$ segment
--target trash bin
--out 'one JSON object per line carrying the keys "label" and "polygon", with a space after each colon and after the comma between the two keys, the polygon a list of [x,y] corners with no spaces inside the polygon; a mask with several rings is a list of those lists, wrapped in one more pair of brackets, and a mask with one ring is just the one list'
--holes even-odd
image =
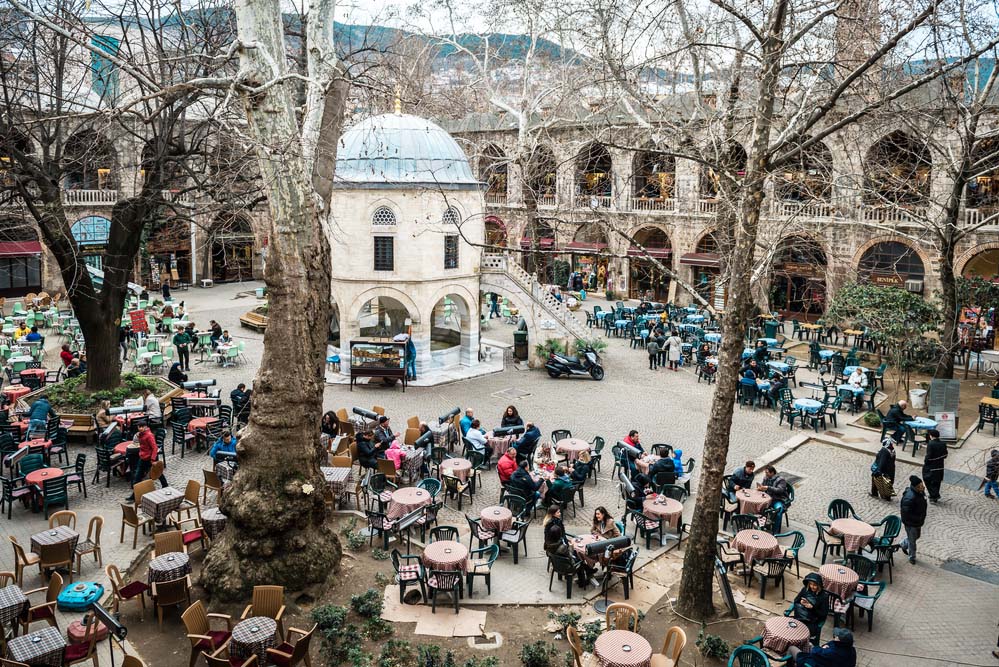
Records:
{"label": "trash bin", "polygon": [[522,361],[528,359],[528,331],[514,331],[514,351],[513,353],[515,358]]}
{"label": "trash bin", "polygon": [[777,331],[779,326],[778,322],[772,321],[766,321],[764,324],[765,337],[770,338],[776,338]]}
{"label": "trash bin", "polygon": [[923,389],[911,389],[909,392],[909,399],[910,405],[914,410],[923,409],[926,407],[926,398],[927,390]]}
{"label": "trash bin", "polygon": [[261,287],[255,289],[255,292],[256,298],[260,299],[264,298],[265,290],[265,288]]}

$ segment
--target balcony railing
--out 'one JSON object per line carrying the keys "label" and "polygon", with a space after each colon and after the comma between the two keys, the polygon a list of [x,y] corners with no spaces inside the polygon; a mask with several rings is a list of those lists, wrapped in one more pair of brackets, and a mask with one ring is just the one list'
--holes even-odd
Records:
{"label": "balcony railing", "polygon": [[982,208],[969,208],[965,209],[965,224],[970,226],[984,224],[991,226],[995,226],[999,225],[999,208],[993,207],[984,207]]}
{"label": "balcony railing", "polygon": [[670,198],[665,198],[633,197],[630,203],[630,210],[635,211],[675,211],[675,200]]}
{"label": "balcony railing", "polygon": [[835,216],[835,209],[831,204],[824,202],[813,202],[781,201],[774,201],[773,214],[778,217],[797,218],[829,218]]}
{"label": "balcony railing", "polygon": [[607,209],[611,208],[612,196],[603,196],[583,194],[577,194],[574,199],[574,207],[578,209]]}
{"label": "balcony railing", "polygon": [[74,189],[72,190],[63,190],[62,195],[63,204],[69,206],[97,206],[112,205],[117,202],[119,194],[118,190],[104,189],[91,190],[83,189]]}
{"label": "balcony railing", "polygon": [[925,220],[927,215],[927,211],[926,207],[913,206],[904,207],[900,206],[864,206],[862,209],[862,219],[868,221],[874,221],[884,223],[919,223]]}
{"label": "balcony railing", "polygon": [[538,195],[536,199],[537,206],[540,208],[555,208],[557,203],[556,195],[552,194],[548,195]]}
{"label": "balcony railing", "polygon": [[484,196],[486,204],[501,205],[505,205],[507,202],[507,194],[504,192],[487,192]]}
{"label": "balcony railing", "polygon": [[718,212],[719,202],[716,200],[706,200],[702,199],[698,201],[698,213],[705,214],[714,214]]}

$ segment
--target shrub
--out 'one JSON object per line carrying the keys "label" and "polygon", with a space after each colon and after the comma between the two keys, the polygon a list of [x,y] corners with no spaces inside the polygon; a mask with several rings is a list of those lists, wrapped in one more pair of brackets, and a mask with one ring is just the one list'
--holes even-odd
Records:
{"label": "shrub", "polygon": [[392,583],[393,579],[384,573],[382,572],[375,572],[375,581],[377,585],[383,587],[388,585]]}
{"label": "shrub", "polygon": [[370,640],[379,641],[392,635],[394,631],[392,624],[379,617],[374,617],[367,619],[364,625],[364,633]]}
{"label": "shrub", "polygon": [[542,343],[538,343],[535,347],[535,355],[543,359],[547,359],[550,353],[563,354],[565,353],[565,347],[561,340],[555,339],[549,339]]}
{"label": "shrub", "polygon": [[595,642],[602,632],[603,628],[603,622],[599,620],[595,620],[588,623],[584,624],[581,635],[581,641],[584,652],[593,653]]}
{"label": "shrub", "polygon": [[520,656],[523,667],[555,667],[552,660],[559,654],[553,645],[545,641],[538,641],[533,643],[524,645],[521,650]]}
{"label": "shrub", "polygon": [[102,400],[109,400],[113,405],[120,404],[127,399],[140,397],[142,390],[148,389],[158,396],[167,393],[172,387],[160,379],[144,377],[135,373],[124,373],[121,377],[122,385],[115,389],[92,392],[86,389],[86,375],[69,378],[56,385],[47,386],[44,393],[55,410],[69,412],[94,412]]}
{"label": "shrub", "polygon": [[498,667],[499,663],[498,658],[491,656],[490,657],[482,658],[473,657],[468,659],[463,663],[463,667]]}
{"label": "shrub", "polygon": [[867,426],[874,428],[877,428],[881,426],[881,418],[877,413],[873,412],[867,412],[863,417],[863,423]]}
{"label": "shrub", "polygon": [[322,640],[322,652],[330,665],[337,665],[347,660],[350,649],[359,645],[361,641],[361,635],[356,626],[346,623],[348,611],[346,607],[331,605],[324,605],[314,609],[311,614],[312,620],[317,623]]}
{"label": "shrub", "polygon": [[417,656],[417,652],[414,646],[408,641],[396,639],[392,639],[387,642],[382,650],[377,663],[377,667],[409,667],[414,664]]}
{"label": "shrub", "polygon": [[388,560],[390,556],[389,552],[383,549],[379,548],[374,548],[371,553],[372,558],[378,561]]}
{"label": "shrub", "polygon": [[[355,645],[348,650],[347,655],[347,659],[349,660],[351,667],[370,667],[371,663],[371,657],[360,647]],[[340,663],[331,663],[335,665]]]}
{"label": "shrub", "polygon": [[578,623],[581,618],[581,613],[574,611],[560,613],[552,612],[548,614],[549,619],[556,621],[559,627],[559,631],[564,632],[566,628],[570,626],[574,627],[578,627]]}
{"label": "shrub", "polygon": [[706,626],[702,624],[698,637],[695,643],[701,654],[708,658],[723,659],[729,656],[730,648],[723,638],[717,635],[705,635]]}
{"label": "shrub", "polygon": [[382,594],[378,589],[370,588],[362,594],[352,595],[350,603],[352,610],[362,617],[370,619],[380,617],[383,607],[383,601]]}
{"label": "shrub", "polygon": [[599,338],[593,338],[591,339],[577,339],[574,344],[577,352],[584,347],[592,349],[599,354],[604,352],[608,346],[606,340]]}

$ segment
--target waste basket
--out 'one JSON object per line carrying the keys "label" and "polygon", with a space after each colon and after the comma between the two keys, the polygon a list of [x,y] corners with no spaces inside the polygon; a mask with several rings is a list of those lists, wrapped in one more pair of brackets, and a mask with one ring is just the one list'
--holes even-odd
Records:
{"label": "waste basket", "polygon": [[923,389],[911,389],[909,392],[909,399],[910,405],[914,410],[923,409],[926,407],[926,398],[927,390]]}
{"label": "waste basket", "polygon": [[514,331],[514,357],[519,360],[523,361],[528,359],[528,331]]}
{"label": "waste basket", "polygon": [[256,298],[260,299],[264,298],[265,290],[265,288],[261,287],[255,289],[255,292]]}
{"label": "waste basket", "polygon": [[775,321],[766,321],[764,324],[765,337],[770,338],[776,338],[777,333],[779,324]]}

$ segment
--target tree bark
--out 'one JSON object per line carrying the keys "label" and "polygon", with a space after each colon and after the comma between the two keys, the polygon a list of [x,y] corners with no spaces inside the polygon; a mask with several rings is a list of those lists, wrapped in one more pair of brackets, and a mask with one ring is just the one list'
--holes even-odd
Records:
{"label": "tree bark", "polygon": [[[319,426],[322,404],[326,334],[331,311],[330,296],[331,267],[329,246],[317,202],[312,175],[302,154],[303,140],[295,116],[296,85],[286,80],[244,100],[251,135],[255,139],[262,180],[267,190],[270,219],[268,225],[269,251],[265,277],[269,293],[269,317],[283,326],[267,328],[263,356],[254,384],[250,421],[239,442],[240,469],[221,504],[228,518],[227,529],[206,557],[202,580],[209,592],[222,599],[244,598],[255,584],[279,584],[298,591],[323,583],[338,567],[341,553],[338,537],[327,524],[323,490],[325,481],[319,469]],[[242,0],[236,4],[239,39],[256,46],[241,51],[241,75],[257,86],[285,73],[286,66],[279,4],[274,0]],[[321,132],[339,135],[344,100],[340,94],[331,103],[339,113],[324,115]],[[328,141],[317,143],[328,154]],[[310,23],[324,19],[310,16]]]}
{"label": "tree bark", "polygon": [[761,209],[764,198],[764,185],[768,170],[768,155],[777,80],[784,43],[782,37],[786,16],[788,0],[780,0],[771,11],[765,39],[762,43],[762,69],[747,169],[738,201],[740,219],[735,226],[733,251],[729,256],[730,285],[720,352],[718,379],[712,402],[710,419],[704,443],[702,467],[689,538],[684,558],[683,571],[677,604],[680,613],[698,620],[705,620],[714,613],[713,596],[713,579],[721,486],[727,459],[744,334],[752,301],[751,278]]}
{"label": "tree bark", "polygon": [[943,348],[943,352],[937,364],[934,374],[934,378],[950,379],[954,378],[954,354],[959,345],[958,330],[960,315],[959,309],[961,305],[957,301],[957,283],[954,271],[954,259],[955,249],[949,234],[945,234],[940,251],[939,262],[939,277],[941,284],[941,306],[943,317],[943,329],[941,333],[941,341]]}

